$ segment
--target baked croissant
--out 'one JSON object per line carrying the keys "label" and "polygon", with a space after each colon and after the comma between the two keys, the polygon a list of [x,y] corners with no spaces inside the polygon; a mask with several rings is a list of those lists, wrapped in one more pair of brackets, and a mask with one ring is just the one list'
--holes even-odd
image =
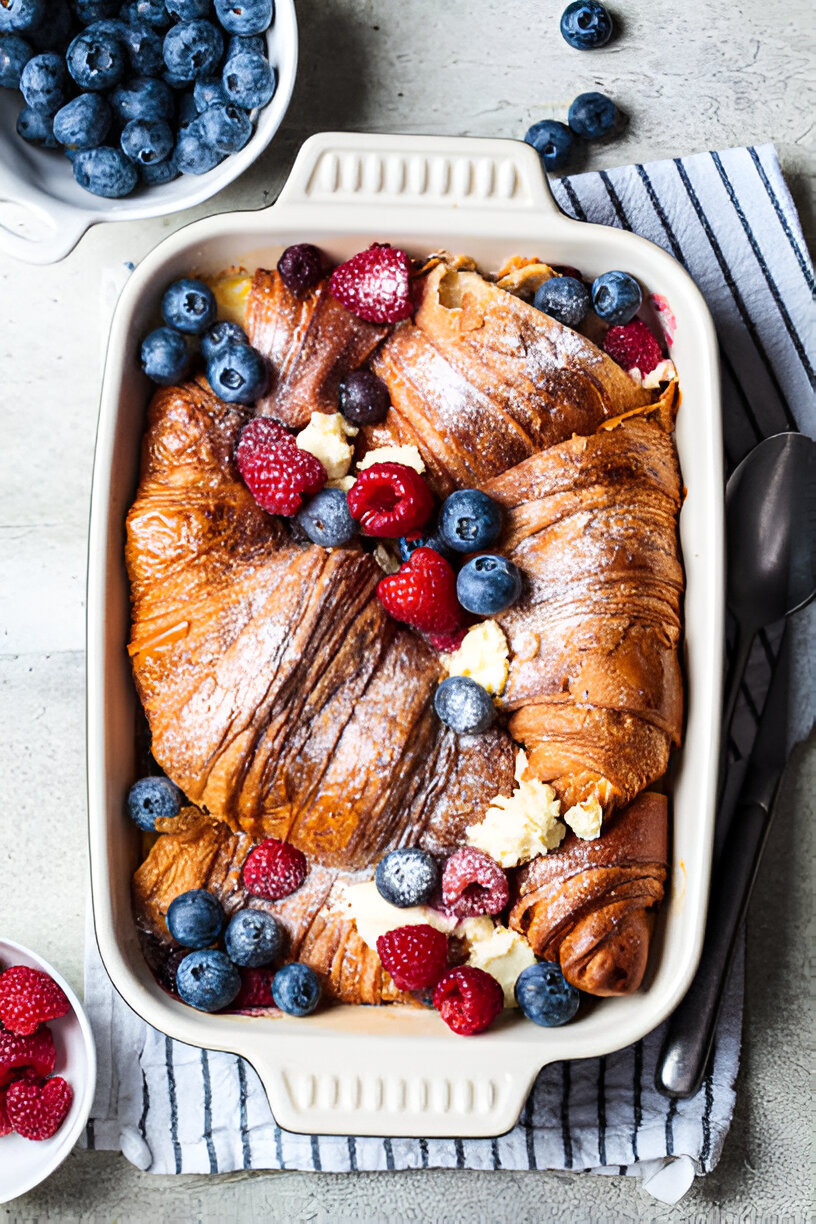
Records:
{"label": "baked croissant", "polygon": [[667,868],[667,802],[664,796],[647,791],[605,825],[602,838],[583,842],[570,833],[560,848],[518,870],[516,884],[518,897],[510,912],[510,926],[526,936],[538,958],[559,963],[567,981],[581,991],[600,996],[630,994],[641,985],[647,963],[654,910],[663,897]]}

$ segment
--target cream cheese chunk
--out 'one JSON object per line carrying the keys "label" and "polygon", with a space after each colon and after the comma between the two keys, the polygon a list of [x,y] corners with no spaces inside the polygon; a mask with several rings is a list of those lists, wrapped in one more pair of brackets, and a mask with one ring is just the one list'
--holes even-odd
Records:
{"label": "cream cheese chunk", "polygon": [[347,476],[353,457],[353,446],[346,440],[357,435],[359,429],[352,425],[339,413],[328,414],[312,411],[310,422],[295,438],[297,446],[315,456],[325,468],[330,481],[339,480]]}
{"label": "cream cheese chunk", "polygon": [[398,463],[412,468],[420,474],[424,473],[425,466],[418,449],[415,445],[403,445],[401,446],[384,446],[370,450],[357,465],[358,471],[363,471],[375,464],[389,462]]}
{"label": "cream cheese chunk", "polygon": [[517,1007],[514,990],[516,981],[521,972],[537,961],[528,941],[516,932],[500,925],[495,925],[488,919],[486,924],[466,933],[469,951],[467,964],[485,971],[497,980],[503,989],[505,1007]]}
{"label": "cream cheese chunk", "polygon": [[506,636],[500,626],[494,620],[486,620],[469,629],[457,652],[441,655],[441,661],[449,676],[466,676],[473,679],[495,697],[500,695],[506,683],[509,670],[509,647]]}
{"label": "cream cheese chunk", "polygon": [[419,906],[403,908],[392,905],[381,896],[373,880],[363,883],[346,886],[341,894],[334,899],[338,912],[355,921],[358,933],[369,948],[376,951],[377,938],[401,926],[427,924],[445,934],[451,933],[457,925],[456,917],[446,915],[428,906]]}
{"label": "cream cheese chunk", "polygon": [[585,840],[596,840],[600,835],[603,816],[603,810],[597,798],[592,797],[578,804],[574,805],[563,814],[563,819],[573,830],[578,837]]}
{"label": "cream cheese chunk", "polygon": [[560,803],[553,788],[537,779],[526,781],[523,776],[527,766],[527,758],[523,750],[519,750],[516,760],[516,787],[510,797],[499,795],[494,797],[482,821],[465,829],[468,843],[485,852],[504,868],[512,867],[529,861],[557,847],[565,835],[566,829],[559,819]]}

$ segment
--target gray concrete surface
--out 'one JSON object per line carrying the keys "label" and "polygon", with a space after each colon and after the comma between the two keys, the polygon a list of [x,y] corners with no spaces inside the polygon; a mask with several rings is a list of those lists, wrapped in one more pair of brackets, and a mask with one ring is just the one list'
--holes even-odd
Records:
{"label": "gray concrete surface", "polygon": [[[813,79],[810,3],[792,0],[782,8],[757,0],[717,8],[700,0],[612,3],[624,31],[616,44],[586,57],[567,51],[556,30],[562,0],[455,0],[444,6],[429,0],[301,0],[301,72],[292,106],[279,137],[258,164],[222,195],[184,216],[95,228],[63,264],[37,269],[0,259],[0,396],[4,425],[0,461],[0,724],[3,728],[0,799],[0,930],[36,948],[80,987],[86,886],[83,714],[84,575],[87,504],[103,344],[112,305],[108,271],[138,259],[165,234],[195,216],[230,207],[259,207],[274,198],[300,141],[314,131],[328,128],[519,136],[534,118],[564,116],[573,95],[597,87],[616,97],[632,116],[625,138],[588,151],[584,166],[594,168],[737,144],[775,141],[811,240]],[[720,1166],[676,1208],[662,1208],[630,1179],[447,1171],[343,1175],[285,1173],[162,1179],[139,1173],[117,1155],[76,1151],[46,1184],[0,1212],[0,1221],[270,1221],[435,1221],[802,1220],[811,1219],[807,969],[816,785],[816,738],[798,751],[785,783],[776,830],[750,914],[745,1048],[735,1120]]]}

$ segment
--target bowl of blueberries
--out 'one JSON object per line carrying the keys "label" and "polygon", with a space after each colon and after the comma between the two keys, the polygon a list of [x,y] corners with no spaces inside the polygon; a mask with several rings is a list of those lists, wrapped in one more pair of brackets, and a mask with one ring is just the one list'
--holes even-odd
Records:
{"label": "bowl of blueberries", "polygon": [[203,202],[231,182],[259,156],[280,126],[293,91],[297,62],[297,25],[293,0],[41,0],[0,0],[0,250],[31,263],[51,263],[66,256],[89,226],[98,221],[143,219],[172,213]]}

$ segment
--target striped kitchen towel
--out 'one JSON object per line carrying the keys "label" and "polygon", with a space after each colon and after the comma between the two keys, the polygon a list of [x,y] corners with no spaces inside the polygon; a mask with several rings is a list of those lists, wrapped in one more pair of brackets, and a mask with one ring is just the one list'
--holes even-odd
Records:
{"label": "striped kitchen towel", "polygon": [[[277,1128],[258,1078],[250,1066],[228,1054],[202,1051],[170,1040],[146,1025],[114,994],[90,933],[86,952],[86,1002],[100,1050],[98,1090],[87,1134],[88,1146],[121,1150],[138,1167],[161,1173],[224,1172],[244,1168],[342,1171],[440,1167],[583,1170],[637,1175],[659,1199],[676,1202],[697,1174],[707,1173],[718,1160],[732,1115],[739,1056],[743,989],[742,956],[730,979],[717,1035],[714,1060],[699,1095],[686,1102],[668,1102],[653,1091],[653,1072],[662,1037],[660,1029],[632,1047],[600,1059],[558,1063],[542,1070],[515,1129],[493,1140],[438,1140],[302,1136]],[[705,295],[717,324],[722,362],[725,450],[730,469],[764,436],[793,427],[816,434],[816,408],[813,397],[813,276],[796,213],[771,146],[714,153],[556,180],[551,184],[560,207],[579,219],[630,229],[668,249],[689,271]],[[731,743],[731,793],[752,738],[779,639],[762,633],[749,667]],[[791,623],[797,660],[791,704],[791,742],[807,732],[814,718],[814,617],[803,615]]]}

